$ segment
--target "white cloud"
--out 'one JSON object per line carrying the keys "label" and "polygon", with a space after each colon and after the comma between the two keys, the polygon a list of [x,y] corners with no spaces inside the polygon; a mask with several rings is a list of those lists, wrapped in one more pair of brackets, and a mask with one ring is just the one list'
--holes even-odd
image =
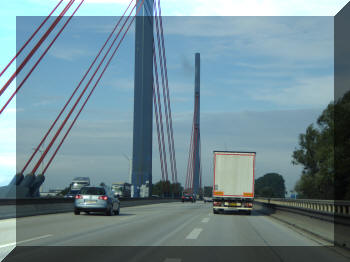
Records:
{"label": "white cloud", "polygon": [[83,48],[74,48],[60,47],[56,46],[50,51],[50,55],[56,58],[69,61],[73,61],[76,59],[83,57],[89,56],[90,54],[91,53],[86,50],[81,49]]}
{"label": "white cloud", "polygon": [[313,107],[326,106],[330,102],[334,100],[334,80],[333,76],[325,76],[317,78],[309,78],[303,79],[299,81],[295,84],[289,87],[283,88],[260,88],[253,91],[249,91],[249,95],[255,100],[268,102],[280,105],[298,106],[309,107]]}
{"label": "white cloud", "polygon": [[181,15],[196,15],[205,16],[205,15],[216,16],[281,16],[306,15],[321,16],[328,15],[333,16],[349,1],[341,0],[336,1],[332,0],[308,0],[307,3],[303,0],[282,0],[247,0],[243,1],[239,0],[217,0],[213,1],[209,0],[193,0],[189,5],[189,1],[182,0],[171,0],[167,1],[163,1],[162,6],[168,11],[165,15],[172,15],[170,7],[174,8],[173,12],[176,12],[175,5],[180,6],[189,7],[181,9]]}

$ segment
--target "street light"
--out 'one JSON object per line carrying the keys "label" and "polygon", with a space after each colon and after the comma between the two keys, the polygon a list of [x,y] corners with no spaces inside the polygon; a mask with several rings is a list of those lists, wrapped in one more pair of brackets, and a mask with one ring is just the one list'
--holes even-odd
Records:
{"label": "street light", "polygon": [[132,173],[131,175],[132,171],[132,167],[131,169],[132,165],[132,159],[130,159],[127,155],[123,153],[123,155],[129,162],[129,174],[130,184],[132,184]]}

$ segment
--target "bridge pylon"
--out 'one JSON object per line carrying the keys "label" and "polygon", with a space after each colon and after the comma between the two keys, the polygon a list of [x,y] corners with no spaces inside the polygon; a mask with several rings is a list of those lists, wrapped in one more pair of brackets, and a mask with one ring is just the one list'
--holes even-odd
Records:
{"label": "bridge pylon", "polygon": [[[140,11],[136,17],[135,30],[135,62],[134,85],[134,110],[133,133],[132,173],[131,177],[132,189],[132,197],[147,197],[151,194],[152,178],[152,140],[153,118],[153,1],[149,0],[144,0],[143,5]],[[138,5],[143,3],[139,1]]]}

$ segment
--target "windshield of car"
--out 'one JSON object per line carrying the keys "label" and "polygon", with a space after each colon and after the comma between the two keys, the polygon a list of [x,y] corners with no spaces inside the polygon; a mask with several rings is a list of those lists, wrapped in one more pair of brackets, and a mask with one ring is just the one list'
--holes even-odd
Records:
{"label": "windshield of car", "polygon": [[105,194],[105,190],[103,188],[95,187],[85,187],[80,190],[80,194],[91,195],[103,195]]}

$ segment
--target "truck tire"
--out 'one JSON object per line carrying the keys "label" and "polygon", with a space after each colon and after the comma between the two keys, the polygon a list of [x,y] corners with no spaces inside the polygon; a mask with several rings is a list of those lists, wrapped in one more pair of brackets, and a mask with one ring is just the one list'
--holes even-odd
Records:
{"label": "truck tire", "polygon": [[80,215],[80,211],[76,210],[74,210],[74,214],[76,215]]}

